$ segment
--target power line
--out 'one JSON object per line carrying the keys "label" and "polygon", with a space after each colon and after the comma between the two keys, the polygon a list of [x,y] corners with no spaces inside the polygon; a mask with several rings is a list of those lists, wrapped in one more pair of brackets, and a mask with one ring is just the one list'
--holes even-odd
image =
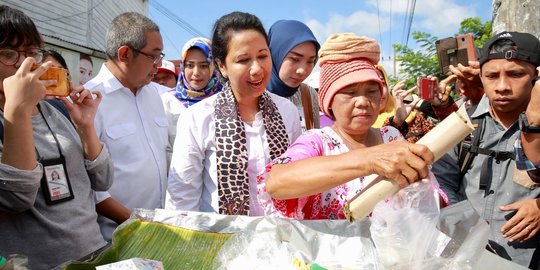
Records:
{"label": "power line", "polygon": [[405,17],[404,21],[404,25],[402,35],[402,42],[400,42],[406,46],[408,45],[409,38],[412,25],[412,21],[413,21],[416,2],[416,0],[407,0],[407,8]]}
{"label": "power line", "polygon": [[97,4],[86,11],[81,12],[70,15],[64,16],[59,17],[55,18],[48,17],[42,14],[44,16],[48,18],[44,20],[36,20],[33,22],[45,22],[59,20],[67,18],[75,17],[83,14],[87,14],[91,12],[103,3],[106,0],[103,0]]}
{"label": "power line", "polygon": [[[178,58],[182,57],[181,56],[181,52],[175,45],[176,42],[173,42],[168,36],[165,32],[164,30],[162,33],[165,37],[171,44],[178,53],[179,57]],[[172,58],[168,57],[170,58],[168,59],[174,59]]]}
{"label": "power line", "polygon": [[152,6],[161,13],[179,26],[185,30],[194,37],[201,36],[206,36],[202,33],[185,21],[171,12],[166,8],[160,4],[155,0],[151,0],[153,1],[149,1],[151,6]]}
{"label": "power line", "polygon": [[401,44],[404,44],[405,42],[405,36],[407,25],[410,9],[410,0],[407,0],[407,4],[406,9],[404,20],[402,32],[402,35]]}
{"label": "power line", "polygon": [[407,33],[405,46],[409,45],[408,44],[409,39],[410,35],[411,27],[412,27],[412,23],[414,16],[416,0],[412,0],[412,6],[411,13],[409,19],[408,25],[408,29]]}

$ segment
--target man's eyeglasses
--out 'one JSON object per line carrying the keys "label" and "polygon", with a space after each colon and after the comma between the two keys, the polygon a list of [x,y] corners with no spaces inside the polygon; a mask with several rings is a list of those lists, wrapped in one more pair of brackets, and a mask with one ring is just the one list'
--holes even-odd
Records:
{"label": "man's eyeglasses", "polygon": [[30,57],[34,58],[37,64],[39,64],[43,61],[44,55],[44,51],[40,49],[32,49],[25,51],[19,51],[11,49],[0,49],[0,60],[4,65],[8,65],[9,66],[14,65],[19,61],[21,54],[25,56],[26,57]]}
{"label": "man's eyeglasses", "polygon": [[160,64],[165,55],[164,53],[160,53],[160,55],[158,56],[154,56],[147,53],[141,51],[137,49],[131,48],[134,51],[143,55],[152,61],[153,61],[153,64]]}

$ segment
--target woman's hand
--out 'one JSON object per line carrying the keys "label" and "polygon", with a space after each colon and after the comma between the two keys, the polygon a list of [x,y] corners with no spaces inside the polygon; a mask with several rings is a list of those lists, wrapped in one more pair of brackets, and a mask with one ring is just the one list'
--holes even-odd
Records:
{"label": "woman's hand", "polygon": [[395,85],[392,90],[392,94],[395,99],[395,107],[396,105],[393,121],[396,126],[401,126],[406,119],[419,101],[421,99],[417,99],[412,102],[413,103],[407,104],[404,103],[404,98],[413,93],[417,88],[416,86],[407,90],[402,89],[405,85],[406,80],[401,80]]}
{"label": "woman's hand", "polygon": [[399,140],[388,143],[381,144],[367,149],[369,163],[369,167],[372,173],[377,174],[386,178],[395,180],[401,188],[427,177],[429,172],[428,165],[432,164],[434,160],[433,154],[426,146],[418,144],[412,144],[402,140]]}
{"label": "woman's hand", "polygon": [[[437,93],[435,93],[435,97],[431,102],[432,105],[437,107],[438,106],[442,106],[446,105],[449,99],[451,92],[451,88],[450,84],[454,83],[456,81],[457,77],[456,75],[451,75],[439,82],[437,90]],[[433,76],[429,76],[427,77],[433,80],[437,80],[437,78]]]}
{"label": "woman's hand", "polygon": [[72,89],[70,93],[70,97],[73,102],[71,102],[65,97],[60,97],[60,98],[67,108],[70,114],[71,119],[77,128],[77,129],[86,128],[93,128],[94,124],[94,121],[98,106],[100,103],[102,98],[102,94],[98,91],[91,91],[83,88],[81,85]]}
{"label": "woman's hand", "polygon": [[39,77],[46,72],[48,68],[52,66],[52,62],[46,62],[33,71],[31,71],[31,67],[35,62],[35,58],[27,57],[14,75],[3,80],[4,98],[5,96],[4,112],[8,114],[14,112],[22,112],[27,114],[31,114],[38,102],[45,97],[45,91],[47,86],[56,84],[56,80],[40,80]]}

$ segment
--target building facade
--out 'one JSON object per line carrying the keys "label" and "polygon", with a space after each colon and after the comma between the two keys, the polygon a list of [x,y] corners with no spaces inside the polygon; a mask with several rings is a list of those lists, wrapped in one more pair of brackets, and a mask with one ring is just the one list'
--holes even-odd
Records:
{"label": "building facade", "polygon": [[33,20],[43,37],[46,49],[53,49],[61,53],[67,63],[71,74],[72,84],[76,86],[95,75],[106,58],[104,50],[105,46],[105,36],[108,27],[113,18],[124,12],[137,12],[148,16],[148,0],[27,0],[0,0],[0,4],[6,5],[21,10]]}

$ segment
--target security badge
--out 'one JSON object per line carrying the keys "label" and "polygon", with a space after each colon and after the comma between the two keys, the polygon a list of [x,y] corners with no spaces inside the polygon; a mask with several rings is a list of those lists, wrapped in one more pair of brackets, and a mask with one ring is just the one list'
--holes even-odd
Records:
{"label": "security badge", "polygon": [[41,188],[45,197],[47,204],[51,205],[74,199],[74,196],[70,182],[66,169],[64,156],[61,156],[60,158],[44,160],[41,161],[43,168],[44,173],[41,182]]}
{"label": "security badge", "polygon": [[[43,167],[43,176],[41,180],[41,189],[47,204],[51,205],[74,199],[74,195],[67,172],[65,159],[62,153],[58,139],[47,121],[47,119],[44,115],[39,104],[37,105],[38,109],[56,144],[59,154],[59,158],[47,159],[37,158]],[[36,153],[39,158],[40,156],[36,147]]]}

